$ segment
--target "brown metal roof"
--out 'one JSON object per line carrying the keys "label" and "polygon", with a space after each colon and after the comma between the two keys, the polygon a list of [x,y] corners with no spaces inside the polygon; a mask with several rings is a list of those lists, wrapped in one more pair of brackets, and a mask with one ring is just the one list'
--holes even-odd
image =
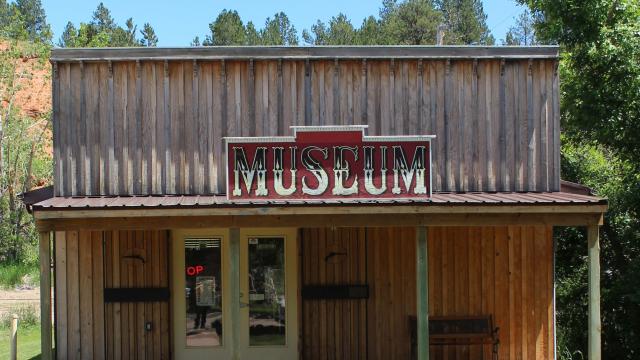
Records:
{"label": "brown metal roof", "polygon": [[399,205],[416,204],[453,205],[582,205],[607,205],[607,200],[602,197],[564,192],[507,192],[494,193],[484,192],[474,192],[472,193],[434,193],[430,199],[420,200],[392,199],[353,200],[349,199],[341,200],[318,199],[285,201],[281,200],[269,200],[234,202],[228,200],[226,195],[195,195],[125,196],[103,197],[52,197],[32,205],[34,210],[89,209],[175,208],[210,208],[214,207],[297,206],[347,205]]}

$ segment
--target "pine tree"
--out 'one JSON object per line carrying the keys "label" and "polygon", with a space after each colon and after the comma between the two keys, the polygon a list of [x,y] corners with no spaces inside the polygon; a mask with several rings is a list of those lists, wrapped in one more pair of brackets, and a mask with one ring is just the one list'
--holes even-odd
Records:
{"label": "pine tree", "polygon": [[510,27],[503,42],[503,45],[519,45],[528,46],[537,45],[538,43],[536,36],[534,25],[534,21],[529,11],[525,10],[522,14],[519,15],[514,26]]}
{"label": "pine tree", "polygon": [[260,34],[256,28],[252,21],[249,21],[246,26],[245,31],[245,41],[246,45],[251,45],[253,46],[262,44],[262,39]]}
{"label": "pine tree", "polygon": [[241,19],[237,12],[238,11],[224,9],[218,16],[215,21],[209,24],[210,34],[206,36],[203,45],[208,46],[217,46],[240,45],[245,44],[245,28]]}
{"label": "pine tree", "polygon": [[355,43],[356,37],[356,32],[351,22],[344,13],[340,13],[335,17],[330,20],[329,25],[328,40],[331,45],[350,45]]}
{"label": "pine tree", "polygon": [[312,45],[327,45],[327,34],[328,30],[325,24],[321,20],[317,20],[316,24],[312,25],[311,30],[304,29],[302,35],[303,39],[307,44]]}
{"label": "pine tree", "polygon": [[442,21],[442,15],[436,10],[431,1],[427,0],[410,0],[400,3],[390,0],[383,2],[383,7],[380,12],[380,34],[378,40],[380,44],[400,44],[415,45],[434,44],[436,35],[437,27]]}
{"label": "pine tree", "polygon": [[138,29],[132,18],[127,19],[124,27],[117,25],[108,8],[101,2],[94,12],[90,23],[81,23],[77,29],[72,22],[67,23],[65,29],[57,44],[62,47],[124,47],[147,46],[156,46],[158,40],[153,29],[149,23],[146,22],[141,32],[142,38],[138,40],[137,35]]}
{"label": "pine tree", "polygon": [[0,0],[0,27],[4,27],[7,24],[9,16],[10,7],[6,0]]}
{"label": "pine tree", "polygon": [[379,21],[373,16],[369,16],[363,20],[361,27],[356,31],[357,41],[357,45],[375,45],[384,44],[381,38],[380,34],[381,30]]}
{"label": "pine tree", "polygon": [[15,3],[8,3],[3,0],[0,4],[0,35],[13,39],[25,40],[29,39],[29,33],[27,32],[27,28],[24,17],[17,7]]}
{"label": "pine tree", "polygon": [[448,29],[445,39],[445,44],[477,45],[481,44],[486,45],[492,45],[495,41],[486,23],[487,16],[483,8],[481,0],[437,0],[435,3],[437,9],[441,11],[444,17],[444,23]]}
{"label": "pine tree", "polygon": [[303,38],[308,44],[321,45],[348,45],[355,44],[357,40],[357,34],[355,29],[348,18],[344,14],[340,13],[332,18],[327,27],[322,21],[318,20],[316,24],[311,27],[311,32],[305,30],[303,33]]}
{"label": "pine tree", "polygon": [[77,40],[78,31],[70,20],[66,25],[64,30],[58,42],[58,47],[74,47]]}
{"label": "pine tree", "polygon": [[195,36],[190,45],[190,46],[195,47],[201,46],[201,45],[200,41],[199,36]]}
{"label": "pine tree", "polygon": [[141,31],[142,38],[141,43],[143,46],[149,47],[153,47],[157,46],[158,41],[158,37],[157,37],[153,28],[149,23],[145,23],[142,30]]}
{"label": "pine tree", "polygon": [[101,2],[96,9],[93,14],[93,18],[91,24],[95,26],[97,32],[106,31],[113,31],[116,27],[115,21],[112,17],[109,9]]}
{"label": "pine tree", "polygon": [[24,26],[29,40],[33,41],[50,42],[52,35],[50,27],[46,20],[46,16],[40,0],[16,0],[15,6],[17,10],[21,14]]}
{"label": "pine tree", "polygon": [[298,40],[295,28],[291,23],[286,14],[281,12],[275,14],[273,19],[267,18],[266,20],[264,29],[260,32],[263,45],[298,45]]}

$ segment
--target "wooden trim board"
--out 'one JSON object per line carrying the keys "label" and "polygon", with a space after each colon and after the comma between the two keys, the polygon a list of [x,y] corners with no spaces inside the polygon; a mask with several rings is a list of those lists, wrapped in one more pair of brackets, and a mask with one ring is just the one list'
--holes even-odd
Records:
{"label": "wooden trim board", "polygon": [[578,205],[481,205],[474,206],[462,205],[447,206],[435,205],[423,205],[367,206],[284,206],[262,207],[227,207],[203,208],[137,209],[113,209],[105,210],[101,209],[79,210],[50,210],[34,211],[34,216],[37,220],[74,218],[141,217],[152,217],[161,216],[165,217],[184,216],[258,216],[303,215],[353,215],[364,214],[371,215],[382,214],[389,215],[422,214],[426,215],[437,214],[537,214],[600,214],[606,212],[608,205],[598,204],[582,204]]}
{"label": "wooden trim board", "polygon": [[111,229],[116,230],[189,228],[228,227],[322,227],[329,225],[339,227],[356,227],[360,226],[375,227],[400,226],[477,226],[522,225],[577,226],[598,225],[603,223],[603,213],[534,214],[530,213],[494,214],[489,213],[479,214],[473,214],[380,214],[376,215],[356,214],[317,215],[247,216],[204,216],[108,217],[65,218],[53,219],[36,219],[36,225],[40,231],[91,229]]}

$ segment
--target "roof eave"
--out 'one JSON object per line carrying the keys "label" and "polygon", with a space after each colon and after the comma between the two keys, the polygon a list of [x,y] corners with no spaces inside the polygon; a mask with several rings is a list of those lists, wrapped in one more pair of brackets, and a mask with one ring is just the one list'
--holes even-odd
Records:
{"label": "roof eave", "polygon": [[162,47],[148,48],[144,47],[126,48],[56,48],[52,50],[50,60],[54,62],[75,61],[120,61],[143,60],[179,60],[266,59],[418,59],[553,59],[559,58],[559,47],[555,46],[400,46],[227,46],[205,47]]}

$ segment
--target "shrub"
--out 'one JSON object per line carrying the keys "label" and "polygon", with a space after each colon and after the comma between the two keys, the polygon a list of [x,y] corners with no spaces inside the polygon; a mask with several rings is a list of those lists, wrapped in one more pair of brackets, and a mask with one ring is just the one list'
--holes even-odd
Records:
{"label": "shrub", "polygon": [[38,311],[35,305],[31,304],[21,304],[10,308],[8,312],[4,314],[0,317],[0,327],[11,327],[12,315],[14,314],[18,315],[18,321],[20,327],[29,327],[38,325],[40,323],[40,319]]}

